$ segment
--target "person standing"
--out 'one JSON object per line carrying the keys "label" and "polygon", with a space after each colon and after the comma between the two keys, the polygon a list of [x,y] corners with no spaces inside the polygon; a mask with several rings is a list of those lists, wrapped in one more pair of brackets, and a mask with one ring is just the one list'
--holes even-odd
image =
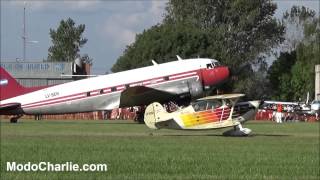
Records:
{"label": "person standing", "polygon": [[277,105],[276,120],[277,123],[282,123],[282,112],[283,108],[281,104],[279,104]]}

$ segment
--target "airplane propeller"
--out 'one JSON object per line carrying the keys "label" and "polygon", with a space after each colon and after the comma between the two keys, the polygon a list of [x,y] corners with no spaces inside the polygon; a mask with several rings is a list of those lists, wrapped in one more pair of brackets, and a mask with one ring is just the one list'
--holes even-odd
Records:
{"label": "airplane propeller", "polygon": [[242,64],[236,68],[230,68],[230,77],[231,79],[235,79],[236,76],[240,76],[239,75],[242,71],[246,69],[251,68],[251,64],[248,62]]}

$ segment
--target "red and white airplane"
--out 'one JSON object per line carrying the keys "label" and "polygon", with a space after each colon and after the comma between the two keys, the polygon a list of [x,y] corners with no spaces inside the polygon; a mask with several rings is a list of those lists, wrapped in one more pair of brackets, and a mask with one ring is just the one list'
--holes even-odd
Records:
{"label": "red and white airplane", "polygon": [[13,115],[10,122],[16,122],[24,114],[38,115],[43,114],[59,114],[83,112],[87,112],[101,110],[109,110],[120,107],[128,107],[142,105],[148,105],[155,101],[160,102],[169,101],[174,98],[182,98],[188,96],[192,98],[197,98],[202,96],[205,91],[225,81],[229,75],[229,69],[225,66],[221,66],[217,60],[204,58],[188,59],[183,60],[178,56],[178,61],[159,64],[153,61],[153,65],[146,67],[80,80],[48,87],[27,88],[22,86],[11,76],[4,69],[0,67],[0,115]]}

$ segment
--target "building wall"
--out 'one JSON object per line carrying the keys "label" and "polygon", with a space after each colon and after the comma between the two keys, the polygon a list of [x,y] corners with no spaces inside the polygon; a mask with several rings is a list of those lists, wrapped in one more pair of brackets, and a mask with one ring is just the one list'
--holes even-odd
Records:
{"label": "building wall", "polygon": [[67,79],[54,79],[36,78],[32,79],[22,78],[17,78],[18,83],[26,87],[31,87],[42,86],[55,85],[72,81],[73,80],[69,78]]}
{"label": "building wall", "polygon": [[[69,62],[6,62],[0,61],[0,66],[2,67],[9,73],[22,85],[26,87],[31,87],[52,85],[61,84],[75,80],[71,76],[67,77],[60,76],[61,74],[72,75],[74,69],[73,63]],[[102,112],[96,111],[97,112],[79,113],[72,114],[52,115],[43,115],[42,118],[47,119],[103,119]],[[32,115],[26,115],[22,118],[27,119],[33,119],[36,117]],[[86,65],[86,73],[90,72],[91,65]],[[10,116],[1,116],[0,118],[10,118]]]}
{"label": "building wall", "polygon": [[315,68],[315,98],[316,100],[320,100],[320,65],[316,65]]}
{"label": "building wall", "polygon": [[70,75],[72,74],[72,62],[1,62],[1,66],[9,73],[22,85],[26,87],[44,86],[51,85],[59,84],[67,82],[73,81],[72,77],[62,77],[61,74],[65,74]]}

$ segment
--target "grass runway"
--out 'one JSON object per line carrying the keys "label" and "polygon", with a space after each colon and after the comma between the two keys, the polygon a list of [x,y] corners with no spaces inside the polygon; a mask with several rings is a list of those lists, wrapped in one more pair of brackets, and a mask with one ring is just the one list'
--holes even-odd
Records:
{"label": "grass runway", "polygon": [[[6,180],[13,179],[47,180],[62,179],[110,179],[114,180],[131,179],[233,179],[295,179],[299,180],[306,179],[319,179],[319,147],[319,123],[292,123],[276,124],[272,122],[263,122],[251,121],[244,125],[253,130],[253,135],[249,137],[225,137],[220,135],[228,129],[201,131],[151,130],[142,124],[138,124],[128,121],[82,121],[50,120],[41,121],[23,120],[16,124],[12,124],[5,120],[1,120],[1,178]],[[106,163],[108,167],[108,172],[6,172],[6,164],[9,160],[19,163],[38,163],[42,161],[56,163],[72,162],[77,164],[92,163]]]}

